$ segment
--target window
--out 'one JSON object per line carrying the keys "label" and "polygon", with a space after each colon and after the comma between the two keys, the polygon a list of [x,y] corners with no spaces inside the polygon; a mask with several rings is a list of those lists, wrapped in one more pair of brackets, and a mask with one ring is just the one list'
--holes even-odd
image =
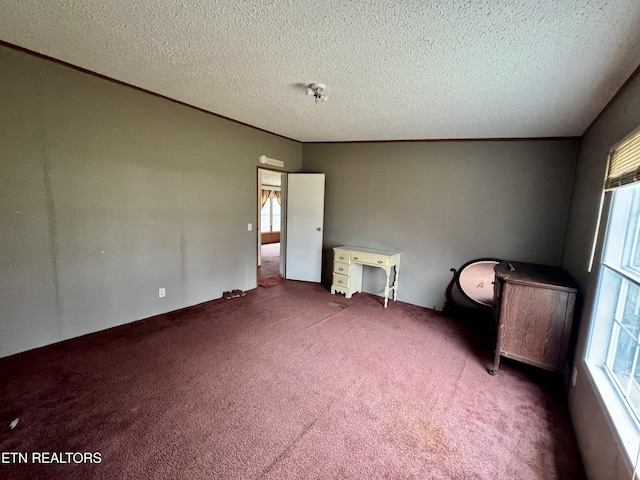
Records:
{"label": "window", "polygon": [[608,332],[606,345],[600,342],[592,342],[592,348],[600,343],[599,348],[604,348],[606,352],[592,352],[595,359],[599,358],[605,373],[629,408],[636,422],[640,425],[640,267],[638,230],[640,213],[640,185],[617,190],[613,193],[600,274],[600,282],[597,298],[595,321],[599,326],[599,330]]}
{"label": "window", "polygon": [[261,210],[261,232],[265,233],[268,232],[280,232],[280,221],[281,215],[280,213],[281,209],[280,204],[273,191],[271,193]]}
{"label": "window", "polygon": [[640,181],[640,131],[638,131],[611,151],[602,204],[606,206],[607,223],[600,241],[602,251],[598,265],[598,285],[595,297],[593,323],[586,360],[589,371],[632,462],[636,460],[640,438]]}

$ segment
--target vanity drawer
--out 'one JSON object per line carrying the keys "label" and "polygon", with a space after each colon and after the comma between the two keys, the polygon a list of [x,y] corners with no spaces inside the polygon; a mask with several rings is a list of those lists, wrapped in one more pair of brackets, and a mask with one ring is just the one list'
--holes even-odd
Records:
{"label": "vanity drawer", "polygon": [[334,249],[334,262],[337,262],[349,264],[350,262],[350,252],[343,250],[338,249]]}
{"label": "vanity drawer", "polygon": [[350,275],[351,265],[347,263],[334,262],[333,267],[333,272],[344,275]]}
{"label": "vanity drawer", "polygon": [[389,257],[366,253],[352,253],[350,258],[352,262],[356,262],[361,263],[378,266],[389,266]]}
{"label": "vanity drawer", "polygon": [[349,284],[350,278],[349,276],[343,275],[336,273],[334,273],[333,276],[332,284],[336,286],[345,288],[349,288]]}

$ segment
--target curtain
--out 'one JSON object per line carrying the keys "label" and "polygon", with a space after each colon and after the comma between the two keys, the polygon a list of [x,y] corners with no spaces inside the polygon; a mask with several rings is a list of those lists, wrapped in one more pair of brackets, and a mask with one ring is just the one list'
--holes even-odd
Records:
{"label": "curtain", "polygon": [[279,205],[281,205],[281,191],[274,191],[274,192],[276,199],[277,200]]}
{"label": "curtain", "polygon": [[270,190],[262,189],[261,200],[261,209],[265,205],[267,201],[270,196],[271,192]]}

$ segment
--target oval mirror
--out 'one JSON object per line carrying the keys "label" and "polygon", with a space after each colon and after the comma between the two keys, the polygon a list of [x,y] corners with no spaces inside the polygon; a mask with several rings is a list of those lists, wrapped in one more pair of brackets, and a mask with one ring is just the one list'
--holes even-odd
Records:
{"label": "oval mirror", "polygon": [[493,303],[493,284],[495,275],[494,268],[502,260],[491,258],[484,258],[471,261],[462,266],[458,272],[456,282],[460,291],[467,299],[476,304],[491,307]]}

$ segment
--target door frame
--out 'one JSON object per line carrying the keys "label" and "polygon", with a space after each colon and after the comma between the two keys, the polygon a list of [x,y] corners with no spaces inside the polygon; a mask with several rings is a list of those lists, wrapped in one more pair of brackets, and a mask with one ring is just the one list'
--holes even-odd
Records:
{"label": "door frame", "polygon": [[262,185],[261,178],[261,170],[276,172],[281,174],[281,190],[282,194],[281,217],[280,240],[280,261],[281,269],[280,274],[284,276],[286,266],[283,267],[283,250],[282,246],[286,244],[286,228],[282,228],[283,223],[286,222],[286,177],[290,172],[286,170],[257,166],[256,169],[256,189],[255,187],[256,199],[255,203],[256,207],[255,240],[256,264],[256,289],[258,286],[258,269],[261,263],[261,232],[260,228],[261,216],[261,189]]}

